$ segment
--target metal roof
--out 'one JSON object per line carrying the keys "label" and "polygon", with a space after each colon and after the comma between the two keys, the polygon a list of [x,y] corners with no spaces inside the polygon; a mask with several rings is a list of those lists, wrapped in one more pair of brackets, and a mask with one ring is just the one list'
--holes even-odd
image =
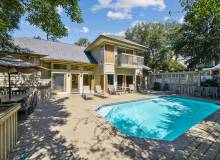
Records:
{"label": "metal roof", "polygon": [[37,64],[33,64],[28,62],[26,62],[20,59],[16,59],[15,57],[10,56],[7,56],[0,58],[0,66],[5,67],[14,67],[27,68],[39,66]]}
{"label": "metal roof", "polygon": [[46,40],[30,38],[26,37],[22,37],[20,38],[14,38],[14,44],[23,49],[28,50],[30,53],[35,54],[33,53],[37,54],[48,55],[44,58],[48,59],[57,60],[72,61],[86,63],[97,63],[93,57],[87,53],[84,52],[85,48],[85,47],[78,46],[73,44],[68,44],[59,42],[55,42]]}
{"label": "metal roof", "polygon": [[131,44],[145,48],[148,48],[145,46],[141,45],[137,43],[124,38],[119,36],[113,35],[101,35],[101,36],[116,40],[130,44]]}

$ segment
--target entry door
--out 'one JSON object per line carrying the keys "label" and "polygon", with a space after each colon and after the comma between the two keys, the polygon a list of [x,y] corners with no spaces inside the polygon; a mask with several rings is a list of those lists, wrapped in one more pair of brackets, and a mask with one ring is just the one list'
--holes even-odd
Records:
{"label": "entry door", "polygon": [[127,87],[130,85],[128,84],[133,84],[133,76],[131,76],[127,75],[126,78],[126,83]]}
{"label": "entry door", "polygon": [[65,92],[65,74],[59,73],[54,73],[53,76],[53,88],[55,92]]}
{"label": "entry door", "polygon": [[74,93],[78,93],[79,91],[79,74],[72,74],[72,92]]}
{"label": "entry door", "polygon": [[123,75],[117,75],[117,87],[123,87]]}

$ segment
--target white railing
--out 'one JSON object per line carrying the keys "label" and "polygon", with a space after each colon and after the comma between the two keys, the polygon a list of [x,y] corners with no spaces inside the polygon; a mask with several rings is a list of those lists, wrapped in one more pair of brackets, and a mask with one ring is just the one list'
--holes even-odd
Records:
{"label": "white railing", "polygon": [[144,57],[133,55],[122,53],[123,54],[118,54],[116,57],[116,64],[119,66],[136,67],[142,67],[140,66],[144,65]]}

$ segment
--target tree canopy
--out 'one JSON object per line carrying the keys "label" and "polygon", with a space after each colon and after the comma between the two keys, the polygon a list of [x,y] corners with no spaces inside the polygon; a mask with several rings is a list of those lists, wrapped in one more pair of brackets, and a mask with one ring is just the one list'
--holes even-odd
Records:
{"label": "tree canopy", "polygon": [[178,31],[180,27],[180,25],[176,23],[168,22],[164,24],[160,23],[140,23],[136,25],[132,28],[128,29],[125,35],[127,39],[131,40],[148,47],[148,49],[145,55],[145,63],[150,67],[155,70],[180,70],[184,69],[182,65],[176,60],[176,55],[173,49]]}
{"label": "tree canopy", "polygon": [[205,63],[210,62],[210,60],[217,59],[220,57],[220,4],[219,0],[180,0],[183,7],[186,12],[184,19],[184,23],[180,31],[182,35],[176,42],[175,48],[176,52],[180,53],[186,57],[189,57],[189,67],[195,67],[196,64]]}
{"label": "tree canopy", "polygon": [[77,42],[73,43],[76,45],[86,47],[90,44],[90,41],[86,38],[80,38]]}
{"label": "tree canopy", "polygon": [[51,39],[60,38],[68,35],[68,31],[61,19],[61,15],[57,12],[57,8],[60,7],[64,10],[66,15],[70,18],[71,21],[79,23],[83,22],[81,11],[78,4],[78,0],[61,0],[57,1],[53,0],[1,0],[0,3],[0,42],[1,48],[10,48],[14,45],[10,41],[11,35],[14,30],[19,28],[19,23],[22,16],[25,16],[27,21],[32,25],[38,27],[47,34],[47,38],[53,38]]}

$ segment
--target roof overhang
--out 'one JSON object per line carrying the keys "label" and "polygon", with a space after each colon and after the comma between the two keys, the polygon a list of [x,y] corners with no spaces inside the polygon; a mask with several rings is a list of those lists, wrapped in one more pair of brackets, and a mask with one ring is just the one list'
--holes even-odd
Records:
{"label": "roof overhang", "polygon": [[147,50],[147,47],[146,47],[142,45],[130,43],[120,40],[104,36],[105,35],[100,35],[97,39],[92,42],[85,50],[87,52],[88,52],[101,45],[104,44],[118,45],[124,47],[130,48],[138,50],[143,51],[143,52]]}
{"label": "roof overhang", "polygon": [[83,62],[78,61],[66,60],[57,59],[45,58],[40,59],[46,62],[59,63],[63,63],[68,64],[66,63],[71,64],[85,65],[92,66],[96,65],[98,64]]}
{"label": "roof overhang", "polygon": [[39,54],[35,53],[27,53],[12,51],[0,51],[0,53],[4,56],[10,54],[10,55],[25,56],[31,56],[40,57],[40,58],[48,56],[48,55]]}

